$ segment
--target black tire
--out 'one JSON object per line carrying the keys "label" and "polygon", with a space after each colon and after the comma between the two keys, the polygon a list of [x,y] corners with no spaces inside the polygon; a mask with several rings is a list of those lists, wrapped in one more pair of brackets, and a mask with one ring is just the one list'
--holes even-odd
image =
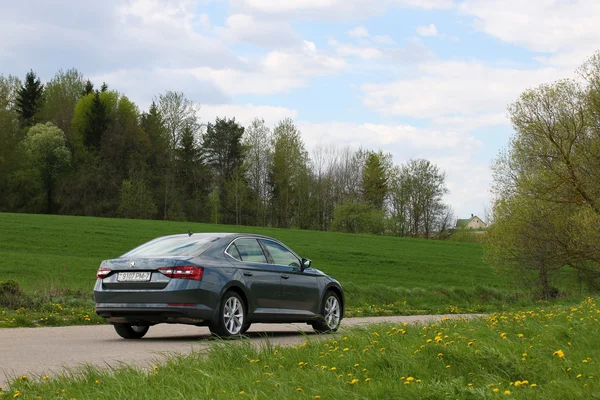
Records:
{"label": "black tire", "polygon": [[246,312],[244,303],[241,297],[234,291],[227,291],[224,295],[222,299],[217,317],[209,326],[210,331],[217,336],[224,337],[228,337],[241,335],[246,319]]}
{"label": "black tire", "polygon": [[324,296],[323,301],[320,318],[311,324],[314,330],[318,333],[332,333],[337,331],[340,325],[342,317],[342,305],[338,296],[334,291],[327,291]]}
{"label": "black tire", "polygon": [[115,331],[124,339],[140,339],[149,331],[149,326],[142,326],[134,325],[126,323],[115,323],[114,326]]}
{"label": "black tire", "polygon": [[241,332],[242,334],[246,333],[251,326],[251,323],[247,322],[246,322],[242,328]]}

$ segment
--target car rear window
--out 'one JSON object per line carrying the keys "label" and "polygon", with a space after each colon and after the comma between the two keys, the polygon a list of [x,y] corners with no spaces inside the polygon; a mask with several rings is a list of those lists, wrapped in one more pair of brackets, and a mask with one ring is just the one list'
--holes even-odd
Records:
{"label": "car rear window", "polygon": [[190,237],[186,236],[178,237],[159,238],[146,243],[134,249],[123,255],[129,257],[149,257],[172,256],[190,256],[197,255],[209,248],[215,242],[220,238],[216,236],[192,236]]}

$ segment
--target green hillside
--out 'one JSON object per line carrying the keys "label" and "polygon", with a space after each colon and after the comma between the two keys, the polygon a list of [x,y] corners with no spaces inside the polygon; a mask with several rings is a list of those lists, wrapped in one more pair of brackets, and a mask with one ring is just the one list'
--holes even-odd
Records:
{"label": "green hillside", "polygon": [[117,257],[133,247],[157,236],[189,232],[252,232],[274,237],[282,241],[304,257],[311,258],[315,267],[337,278],[343,284],[380,284],[392,287],[415,288],[447,287],[470,289],[475,285],[501,288],[505,286],[482,261],[482,247],[478,244],[366,235],[356,235],[327,232],[260,228],[163,221],[112,219],[84,217],[0,213],[0,280],[15,279],[28,291],[67,287],[88,290],[93,287],[96,270],[103,259]]}
{"label": "green hillside", "polygon": [[435,313],[487,312],[530,303],[531,299],[517,291],[482,261],[482,248],[480,244],[470,243],[311,231],[276,229],[162,221],[0,213],[0,281],[16,280],[24,290],[24,294],[3,299],[0,285],[0,327],[103,323],[94,313],[92,291],[98,266],[103,259],[115,258],[136,246],[156,237],[175,233],[220,231],[261,233],[279,239],[303,256],[313,260],[313,265],[336,278],[343,284],[346,295],[347,316],[424,314]]}

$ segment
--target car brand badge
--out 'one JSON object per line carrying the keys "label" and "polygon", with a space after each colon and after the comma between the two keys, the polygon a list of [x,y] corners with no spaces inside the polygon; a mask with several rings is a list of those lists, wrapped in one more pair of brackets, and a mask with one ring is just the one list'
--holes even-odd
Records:
{"label": "car brand badge", "polygon": [[135,267],[135,261],[132,261],[130,265],[132,266],[130,267]]}

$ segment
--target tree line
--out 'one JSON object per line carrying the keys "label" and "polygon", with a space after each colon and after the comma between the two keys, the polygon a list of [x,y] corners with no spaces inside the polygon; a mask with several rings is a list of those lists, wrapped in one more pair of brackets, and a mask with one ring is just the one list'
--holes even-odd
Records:
{"label": "tree line", "polygon": [[147,110],[142,111],[127,97],[104,84],[98,89],[76,69],[59,71],[45,84],[31,70],[22,81],[14,76],[0,76],[0,211],[190,221],[350,232],[432,237],[448,230],[453,222],[452,210],[443,201],[447,192],[444,172],[425,159],[412,159],[401,165],[394,165],[390,154],[361,148],[318,146],[311,154],[306,150],[301,133],[292,119],[283,119],[271,128],[258,118],[245,128],[235,118],[217,117],[215,121],[203,122],[198,118],[202,111],[181,92],[168,91],[155,97]]}

